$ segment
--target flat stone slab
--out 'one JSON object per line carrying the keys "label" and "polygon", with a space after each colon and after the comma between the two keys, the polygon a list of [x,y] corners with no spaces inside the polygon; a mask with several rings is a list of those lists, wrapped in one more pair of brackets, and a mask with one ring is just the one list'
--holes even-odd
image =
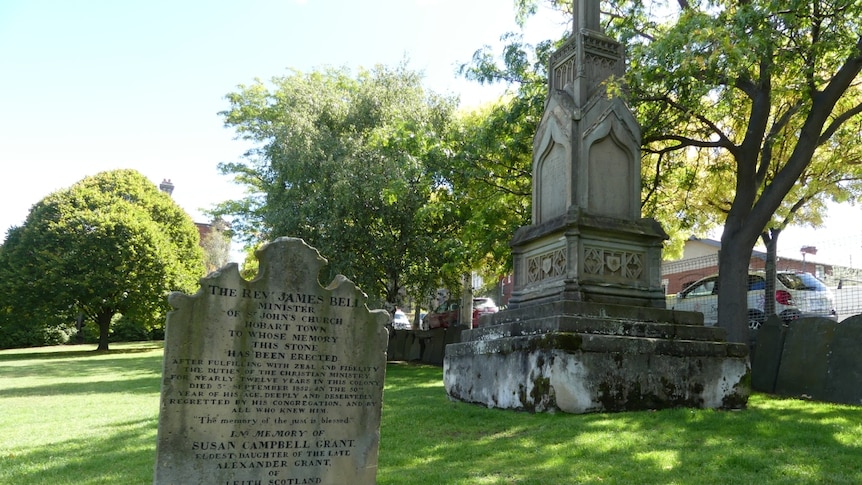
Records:
{"label": "flat stone slab", "polygon": [[653,338],[675,340],[721,341],[725,339],[726,332],[723,328],[705,326],[643,321],[587,315],[560,314],[505,321],[499,324],[480,327],[462,332],[462,341],[488,340],[505,337],[536,335],[553,332],[574,333],[583,333]]}
{"label": "flat stone slab", "polygon": [[836,328],[839,324],[829,319],[814,317],[808,317],[793,321],[788,327],[782,352],[775,392],[782,395],[799,397],[804,396],[816,399],[822,399],[830,354],[830,348]]}
{"label": "flat stone slab", "polygon": [[636,322],[648,322],[703,326],[703,314],[698,312],[689,312],[642,306],[621,305],[571,300],[560,300],[556,301],[519,307],[481,317],[483,321],[481,326],[501,324],[520,321],[540,319],[546,317],[562,315],[572,315],[597,318],[626,320]]}
{"label": "flat stone slab", "polygon": [[859,351],[859,346],[862,341],[862,316],[858,315],[847,319],[837,325],[831,347],[831,352],[823,399],[829,401],[857,405],[862,405],[862,356]]}

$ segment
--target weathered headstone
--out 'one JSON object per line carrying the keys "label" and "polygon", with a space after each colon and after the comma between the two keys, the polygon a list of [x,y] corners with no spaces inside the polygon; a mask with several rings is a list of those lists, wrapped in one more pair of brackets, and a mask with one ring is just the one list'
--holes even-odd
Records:
{"label": "weathered headstone", "polygon": [[245,281],[233,263],[203,279],[196,295],[172,294],[169,300],[174,310],[168,315],[154,485],[237,484],[297,485],[302,484],[375,484],[387,339],[385,311],[368,311],[365,296],[351,281],[339,276],[326,289],[318,283],[318,273],[326,260],[300,239],[280,238],[257,251],[260,267],[256,280]]}
{"label": "weathered headstone", "polygon": [[862,405],[862,356],[859,352],[859,345],[862,340],[862,315],[857,315],[843,321],[837,325],[832,343],[823,399],[830,402],[836,402],[857,405]]}
{"label": "weathered headstone", "polygon": [[781,363],[778,369],[778,377],[775,383],[775,393],[784,396],[805,396],[819,400],[823,394],[824,379],[829,362],[829,350],[834,336],[837,323],[826,318],[814,317],[795,319],[787,329],[787,334],[784,341],[784,346],[781,350]]}
{"label": "weathered headstone", "polygon": [[786,335],[786,327],[780,317],[772,314],[757,331],[756,351],[752,358],[752,369],[751,388],[757,391],[770,393],[774,393]]}
{"label": "weathered headstone", "polygon": [[818,317],[808,317],[793,321],[789,326],[783,348],[775,389],[775,393],[788,396],[800,396],[804,395],[816,399],[822,399],[825,379],[827,372],[831,346],[834,336],[837,323],[829,319]]}

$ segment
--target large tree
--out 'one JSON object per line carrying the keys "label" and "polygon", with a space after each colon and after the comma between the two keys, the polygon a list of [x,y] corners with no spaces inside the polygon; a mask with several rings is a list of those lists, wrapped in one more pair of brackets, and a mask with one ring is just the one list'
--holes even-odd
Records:
{"label": "large tree", "polygon": [[258,81],[227,96],[231,107],[222,113],[227,126],[235,129],[240,137],[256,143],[242,161],[223,164],[221,170],[249,189],[247,198],[223,203],[216,212],[232,217],[232,228],[250,245],[280,236],[302,237],[329,259],[328,278],[338,273],[348,276],[374,299],[392,306],[400,305],[405,295],[423,297],[445,276],[458,273],[443,267],[450,246],[459,246],[457,215],[450,203],[452,191],[438,171],[452,155],[449,138],[456,101],[428,93],[422,88],[420,75],[402,66],[393,69],[380,66],[353,74],[349,70],[328,68],[308,73],[293,71],[290,75],[273,78],[268,85]]}
{"label": "large tree", "polygon": [[[111,322],[119,314],[149,328],[163,323],[168,307],[166,295],[171,291],[193,292],[204,271],[203,256],[196,227],[188,215],[144,176],[134,170],[115,170],[88,177],[68,188],[49,195],[34,205],[22,226],[11,229],[0,251],[0,283],[2,287],[5,331],[20,328],[61,328],[75,321],[79,315],[99,327],[99,350],[107,350]],[[23,341],[17,344],[39,343]]]}
{"label": "large tree", "polygon": [[[714,171],[732,174],[733,188],[726,211],[719,269],[719,325],[728,329],[730,341],[743,342],[748,340],[746,293],[748,265],[753,247],[787,201],[784,214],[789,214],[796,202],[807,199],[797,186],[803,175],[817,173],[812,160],[829,158],[831,151],[840,150],[840,135],[859,123],[862,101],[857,85],[862,64],[862,40],[857,29],[862,18],[862,4],[854,0],[820,1],[784,1],[719,1],[699,3],[680,2],[678,20],[672,24],[657,26],[649,37],[631,37],[645,41],[634,43],[631,83],[638,102],[653,117],[643,133],[645,146],[659,146],[671,158],[695,151],[714,155],[706,161]],[[626,2],[622,5],[630,18],[637,18],[643,7],[640,2]],[[833,177],[823,189],[837,186]]]}

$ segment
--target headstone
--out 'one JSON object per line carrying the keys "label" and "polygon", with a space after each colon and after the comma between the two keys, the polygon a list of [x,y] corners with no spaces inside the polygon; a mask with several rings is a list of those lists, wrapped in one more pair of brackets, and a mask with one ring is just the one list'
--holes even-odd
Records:
{"label": "headstone", "polygon": [[830,349],[834,336],[837,323],[829,319],[820,317],[809,317],[796,320],[791,323],[787,331],[782,353],[775,389],[775,393],[787,396],[804,396],[815,399],[822,399],[824,392],[824,383],[827,373]]}
{"label": "headstone", "polygon": [[260,269],[257,278],[247,282],[240,275],[236,264],[230,264],[201,280],[201,289],[193,296],[175,293],[168,299],[174,310],[168,314],[154,485],[221,484],[374,484],[376,479],[383,383],[385,372],[388,316],[385,311],[368,311],[365,295],[341,275],[325,288],[318,283],[319,272],[326,260],[300,239],[280,238],[257,251]]}
{"label": "headstone", "polygon": [[823,399],[827,401],[857,405],[862,405],[862,355],[859,351],[860,342],[862,342],[862,316],[858,315],[843,321],[837,325],[831,347],[825,393]]}
{"label": "headstone", "polygon": [[760,392],[773,393],[775,389],[776,381],[781,361],[786,331],[783,321],[776,315],[771,315],[757,331],[756,350],[752,358],[752,389]]}

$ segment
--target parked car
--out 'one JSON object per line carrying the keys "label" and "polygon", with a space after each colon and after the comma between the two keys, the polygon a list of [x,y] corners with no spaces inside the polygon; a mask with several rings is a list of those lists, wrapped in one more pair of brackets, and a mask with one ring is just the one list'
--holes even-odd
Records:
{"label": "parked car", "polygon": [[[807,316],[819,316],[836,319],[835,299],[830,289],[810,273],[781,271],[777,273],[775,288],[775,311],[786,323]],[[718,314],[718,274],[694,282],[677,295],[668,298],[668,308],[677,310],[701,312],[704,316],[704,323],[709,326],[717,324]],[[747,297],[749,328],[758,329],[766,319],[764,311],[765,295],[765,273],[751,272],[748,277],[748,292]]]}
{"label": "parked car", "polygon": [[[422,323],[421,328],[427,330],[435,328],[447,328],[455,325],[459,322],[460,314],[460,301],[456,300],[449,300],[440,305],[422,318]],[[477,328],[480,315],[495,313],[500,310],[491,298],[483,297],[473,298],[472,328]]]}
{"label": "parked car", "polygon": [[473,298],[473,309],[472,324],[473,328],[479,327],[479,316],[486,314],[497,313],[499,309],[493,299],[485,297]]}
{"label": "parked car", "polygon": [[411,325],[409,320],[405,313],[401,309],[396,309],[393,315],[392,325],[393,329],[410,329]]}

